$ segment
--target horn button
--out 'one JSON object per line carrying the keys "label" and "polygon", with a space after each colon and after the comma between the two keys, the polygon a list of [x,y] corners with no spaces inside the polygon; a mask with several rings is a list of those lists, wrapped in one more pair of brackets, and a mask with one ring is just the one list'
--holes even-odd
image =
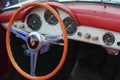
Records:
{"label": "horn button", "polygon": [[42,44],[42,41],[44,41],[44,37],[40,34],[36,32],[34,32],[30,33],[30,34],[27,41],[28,47],[35,50],[36,49],[41,48]]}

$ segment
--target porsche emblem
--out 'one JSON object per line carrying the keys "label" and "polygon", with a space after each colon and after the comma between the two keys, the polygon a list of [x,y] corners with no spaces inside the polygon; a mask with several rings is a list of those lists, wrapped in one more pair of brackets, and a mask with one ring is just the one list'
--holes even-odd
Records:
{"label": "porsche emblem", "polygon": [[30,42],[31,46],[34,46],[36,42],[36,40],[34,39],[30,39]]}
{"label": "porsche emblem", "polygon": [[37,48],[39,44],[39,41],[36,35],[31,35],[28,39],[28,46],[33,49]]}

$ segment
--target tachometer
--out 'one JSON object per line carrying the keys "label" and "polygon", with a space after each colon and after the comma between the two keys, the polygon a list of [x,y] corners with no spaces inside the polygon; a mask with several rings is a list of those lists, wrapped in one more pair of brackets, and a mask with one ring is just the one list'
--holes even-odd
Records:
{"label": "tachometer", "polygon": [[66,17],[63,21],[65,25],[68,35],[71,36],[77,31],[77,26],[73,19],[70,17]]}
{"label": "tachometer", "polygon": [[42,22],[40,16],[36,14],[30,14],[27,19],[27,23],[28,27],[32,29],[34,31],[35,31],[39,30],[42,25]]}
{"label": "tachometer", "polygon": [[[52,14],[49,10],[46,10],[44,16],[47,23],[51,25],[55,25],[59,22],[58,21],[54,15],[53,16],[53,12]],[[58,12],[56,8],[55,10]]]}

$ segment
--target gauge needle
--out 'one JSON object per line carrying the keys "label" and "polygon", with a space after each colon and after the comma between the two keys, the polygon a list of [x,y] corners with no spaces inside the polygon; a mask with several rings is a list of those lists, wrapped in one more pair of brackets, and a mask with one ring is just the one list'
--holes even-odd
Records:
{"label": "gauge needle", "polygon": [[72,28],[72,24],[70,25],[65,29],[68,30],[71,26]]}
{"label": "gauge needle", "polygon": [[51,15],[49,19],[49,20],[53,18],[55,16]]}
{"label": "gauge needle", "polygon": [[36,24],[36,22],[37,21],[33,20],[33,23]]}

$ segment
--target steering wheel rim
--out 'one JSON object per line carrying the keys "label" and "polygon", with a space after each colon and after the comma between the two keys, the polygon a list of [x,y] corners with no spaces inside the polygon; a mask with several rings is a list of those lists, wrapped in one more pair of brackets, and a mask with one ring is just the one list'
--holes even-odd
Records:
{"label": "steering wheel rim", "polygon": [[[6,42],[7,52],[10,60],[15,69],[23,76],[26,78],[33,80],[46,80],[54,76],[61,68],[65,61],[67,54],[68,41],[67,34],[64,24],[62,20],[56,11],[51,7],[45,3],[31,2],[33,3],[29,3],[25,5],[24,5],[16,10],[15,12],[12,16],[8,25],[6,35]],[[59,62],[59,63],[55,69],[53,71],[46,75],[42,76],[32,76],[22,70],[17,64],[12,54],[10,43],[10,32],[11,26],[13,23],[18,14],[23,10],[28,7],[30,7],[31,6],[44,7],[45,8],[52,12],[57,19],[60,24],[64,37],[63,35],[64,40],[63,38],[64,42],[64,47],[62,56],[60,61]]]}

